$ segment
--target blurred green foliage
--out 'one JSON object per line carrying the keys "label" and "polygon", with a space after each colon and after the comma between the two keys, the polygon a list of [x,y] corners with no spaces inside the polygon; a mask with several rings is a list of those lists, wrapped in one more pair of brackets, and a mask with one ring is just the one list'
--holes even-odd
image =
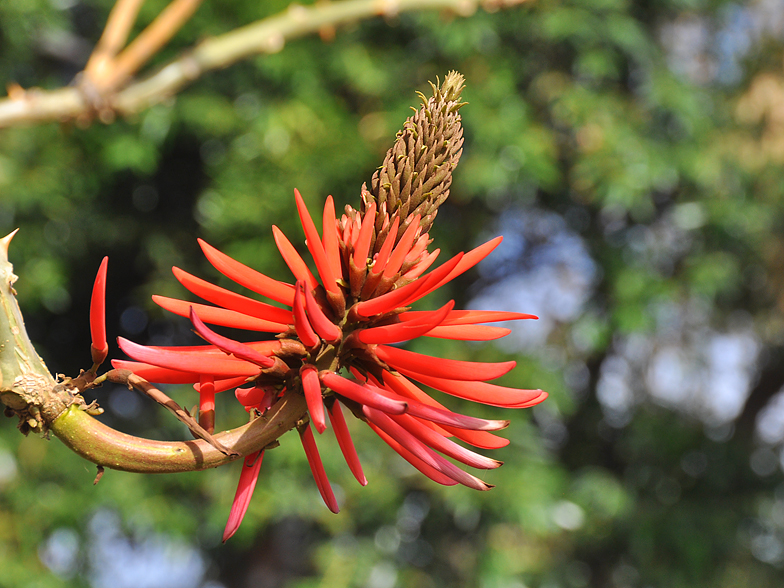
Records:
{"label": "blurred green foliage", "polygon": [[[530,323],[516,326],[517,346],[421,340],[411,347],[421,352],[477,360],[517,359],[519,366],[502,383],[547,389],[552,397],[535,410],[512,413],[449,399],[449,406],[479,416],[511,419],[509,447],[492,453],[506,464],[482,477],[497,487],[488,493],[436,486],[414,472],[358,421],[352,429],[370,485],[360,489],[352,479],[330,434],[318,438],[325,467],[341,498],[342,512],[334,517],[322,505],[295,435],[266,455],[258,488],[241,530],[226,546],[218,544],[238,475],[235,466],[198,474],[147,477],[110,471],[93,487],[94,468],[56,442],[21,437],[9,419],[0,432],[0,587],[103,586],[118,565],[129,568],[132,586],[585,588],[781,586],[784,576],[784,488],[778,454],[781,438],[761,435],[758,424],[784,383],[783,169],[784,158],[782,37],[766,24],[765,3],[689,0],[536,0],[519,8],[461,18],[432,12],[342,26],[329,44],[313,36],[290,43],[283,50],[206,75],[170,101],[109,125],[50,124],[0,130],[0,233],[21,227],[10,251],[31,336],[54,373],[74,374],[89,363],[88,296],[99,260],[109,254],[109,332],[145,343],[184,344],[193,339],[186,324],[152,305],[149,294],[184,295],[169,270],[174,265],[226,285],[199,254],[197,236],[270,276],[288,276],[269,229],[275,223],[295,242],[302,240],[291,192],[298,187],[313,211],[332,193],[338,205],[358,203],[359,188],[375,169],[426,82],[456,68],[466,76],[465,153],[431,235],[446,254],[466,250],[516,216],[561,219],[560,231],[540,229],[542,245],[559,235],[575,236],[594,266],[581,301],[572,313],[542,313],[543,339]],[[0,2],[0,69],[4,81],[51,89],[67,84],[82,67],[100,33],[112,1],[53,0],[49,2]],[[527,254],[538,242],[522,231],[511,235],[482,272],[462,277],[444,294],[464,307],[473,297],[502,296],[505,280],[518,275],[532,292],[547,285],[534,270],[549,260]],[[284,9],[288,3],[208,0],[155,63],[163,63],[190,44]],[[95,393],[113,427],[154,438],[181,439],[187,433],[169,415],[126,391],[107,387]],[[174,545],[198,550],[202,560],[190,584],[174,566]],[[245,417],[228,396],[219,400],[219,427],[235,426]],[[159,0],[145,3],[137,30],[166,4]],[[145,557],[144,545],[162,536],[161,559]],[[186,407],[194,403],[191,390],[170,391]],[[119,548],[115,556],[101,559],[101,545]],[[747,356],[729,346],[750,340]],[[672,375],[696,369],[696,382]],[[722,381],[735,397],[720,395]]]}

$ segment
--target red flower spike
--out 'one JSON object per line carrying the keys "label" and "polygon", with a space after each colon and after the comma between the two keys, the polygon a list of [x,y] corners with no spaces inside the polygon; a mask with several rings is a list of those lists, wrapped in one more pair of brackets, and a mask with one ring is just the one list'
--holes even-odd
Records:
{"label": "red flower spike", "polygon": [[330,343],[336,343],[342,339],[342,330],[328,318],[313,296],[309,289],[305,288],[304,292],[305,306],[310,323],[314,330],[321,338]]}
{"label": "red flower spike", "polygon": [[457,485],[457,481],[445,475],[420,459],[387,434],[372,422],[368,420],[368,424],[375,433],[391,448],[410,464],[428,478],[439,484],[446,486],[453,486]]}
{"label": "red flower spike", "polygon": [[256,485],[262,462],[264,450],[253,453],[244,458],[243,464],[237,488],[223,536],[224,543],[233,536],[240,526],[248,507]]}
{"label": "red flower spike", "polygon": [[381,359],[394,368],[400,366],[418,373],[424,373],[432,376],[450,379],[474,381],[479,380],[489,380],[497,378],[511,371],[516,365],[515,361],[496,363],[470,362],[446,359],[424,355],[385,345],[379,345],[376,349],[376,355]]}
{"label": "red flower spike", "polygon": [[305,346],[312,349],[319,345],[320,341],[308,319],[303,301],[304,295],[302,291],[303,283],[299,280],[296,285],[295,295],[293,305],[293,313],[295,329],[300,340]]}
{"label": "red flower spike", "polygon": [[327,259],[325,250],[318,232],[299,191],[295,189],[295,199],[300,219],[306,238],[306,245],[311,254],[323,283],[325,289],[335,294],[340,294],[340,289],[336,282],[336,275],[333,271]]}
{"label": "red flower spike", "polygon": [[334,433],[346,462],[353,475],[362,486],[366,486],[368,482],[364,474],[352,439],[349,432],[339,401],[335,400],[328,409]]}
{"label": "red flower spike", "polygon": [[214,433],[215,417],[215,384],[213,376],[205,375],[201,375],[199,385],[199,423],[208,433]]}
{"label": "red flower spike", "polygon": [[357,332],[357,337],[361,343],[370,344],[395,343],[413,339],[423,335],[438,325],[454,306],[454,301],[451,301],[443,307],[424,320],[418,321],[411,321],[382,326],[361,330]]}
{"label": "red flower spike", "polygon": [[196,239],[209,262],[220,272],[238,284],[272,300],[291,306],[293,300],[294,290],[293,286],[273,279],[256,271],[224,254],[201,239]]}
{"label": "red flower spike", "polygon": [[329,510],[336,514],[340,511],[330,484],[327,478],[315,441],[314,437],[309,425],[305,425],[305,427],[299,429],[300,436],[312,474],[322,497]]}
{"label": "red flower spike", "polygon": [[297,281],[304,281],[311,289],[315,289],[320,285],[313,275],[305,262],[288,239],[277,226],[272,225],[273,236],[279,251],[285,262],[295,277]]}
{"label": "red flower spike", "polygon": [[232,310],[183,301],[153,294],[152,300],[161,307],[180,316],[189,317],[191,307],[195,308],[203,321],[210,324],[246,330],[275,333],[285,332],[287,325],[249,316]]}
{"label": "red flower spike", "polygon": [[383,273],[384,278],[391,278],[395,276],[401,267],[406,256],[410,250],[415,238],[416,231],[419,229],[420,215],[417,214],[412,221],[404,233],[391,255]]}
{"label": "red flower spike", "polygon": [[376,208],[375,202],[372,202],[368,210],[364,215],[362,224],[354,248],[353,259],[355,266],[359,269],[367,268],[367,262],[373,231]]}
{"label": "red flower spike", "polygon": [[344,378],[334,373],[328,372],[321,372],[319,376],[322,383],[335,392],[351,400],[389,414],[401,414],[405,412],[407,406],[405,402],[390,399],[377,391],[377,388],[369,384],[360,384]]}
{"label": "red flower spike", "polygon": [[91,355],[94,366],[99,366],[106,358],[108,354],[108,344],[106,338],[105,313],[105,298],[106,278],[108,262],[108,257],[104,257],[99,267],[94,283],[91,297],[90,308]]}
{"label": "red flower spike", "polygon": [[269,357],[262,354],[250,347],[241,343],[222,336],[209,329],[200,319],[193,307],[191,308],[189,317],[198,335],[228,354],[234,355],[238,359],[247,361],[257,365],[262,368],[268,368],[274,366],[274,361]]}
{"label": "red flower spike", "polygon": [[469,450],[447,439],[422,423],[412,416],[407,414],[391,416],[391,418],[415,437],[433,449],[455,459],[468,466],[480,469],[493,469],[501,466],[503,462],[486,457]]}
{"label": "red flower spike", "polygon": [[132,342],[119,336],[118,343],[123,352],[135,360],[156,366],[184,372],[209,373],[218,378],[225,378],[241,376],[258,376],[260,372],[259,365],[224,356],[216,356],[197,353],[180,352],[150,348]]}
{"label": "red flower spike", "polygon": [[466,486],[479,490],[489,490],[491,486],[462,470],[435,452],[397,423],[390,416],[367,406],[363,406],[363,413],[369,420],[423,462],[450,478]]}
{"label": "red flower spike", "polygon": [[335,208],[332,196],[328,196],[326,200],[323,215],[323,244],[326,256],[335,277],[342,276],[342,270],[339,243],[339,239],[336,222]]}
{"label": "red flower spike", "polygon": [[305,364],[300,370],[303,391],[310,416],[313,423],[319,434],[323,433],[326,429],[326,424],[324,406],[320,383],[317,370],[314,366]]}
{"label": "red flower spike", "polygon": [[286,325],[292,323],[292,315],[291,311],[254,300],[219,287],[198,278],[174,266],[172,271],[176,279],[187,289],[194,294],[207,301],[222,307],[243,314],[273,322]]}

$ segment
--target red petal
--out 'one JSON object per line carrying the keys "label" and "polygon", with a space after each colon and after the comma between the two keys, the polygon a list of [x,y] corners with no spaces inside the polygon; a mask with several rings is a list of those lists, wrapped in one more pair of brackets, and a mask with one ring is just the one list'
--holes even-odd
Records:
{"label": "red petal", "polygon": [[161,367],[145,363],[123,360],[111,360],[112,366],[116,369],[126,369],[143,378],[149,382],[165,384],[174,384],[197,383],[200,379],[200,374],[191,372],[185,372]]}
{"label": "red petal", "polygon": [[321,386],[316,368],[311,365],[304,365],[300,370],[303,391],[306,401],[309,413],[315,427],[320,434],[326,430],[326,425],[323,398],[322,397]]}
{"label": "red petal", "polygon": [[[444,325],[469,325],[492,322],[528,319],[537,319],[537,316],[530,314],[499,311],[463,310],[452,310],[443,322]],[[430,311],[407,311],[399,315],[400,319],[404,321],[418,318]]]}
{"label": "red petal", "polygon": [[435,452],[396,422],[390,416],[367,406],[363,406],[363,414],[390,437],[397,441],[405,448],[428,465],[461,484],[479,490],[487,490],[493,487],[462,470]]}
{"label": "red petal", "polygon": [[231,310],[183,301],[153,294],[152,299],[156,304],[169,311],[180,316],[189,317],[190,313],[190,308],[194,308],[204,322],[211,324],[246,330],[252,330],[262,332],[280,333],[287,329],[287,325],[253,317]]}
{"label": "red petal", "polygon": [[306,238],[306,243],[316,265],[318,272],[322,279],[324,287],[329,291],[339,294],[340,290],[336,283],[336,275],[333,271],[327,259],[325,250],[314,223],[307,209],[299,191],[295,189],[295,198],[298,211]]}
{"label": "red petal", "polygon": [[367,405],[384,412],[392,414],[402,414],[406,409],[406,403],[401,401],[393,400],[380,393],[377,388],[369,384],[360,384],[344,378],[334,373],[328,372],[323,372],[319,375],[323,384],[335,392],[363,405]]}
{"label": "red petal", "polygon": [[454,301],[451,301],[423,321],[411,321],[376,327],[357,331],[357,337],[361,343],[370,344],[395,343],[413,339],[423,335],[438,325],[454,306]]}
{"label": "red petal", "polygon": [[[209,345],[181,346],[148,346],[152,349],[158,349],[172,351],[179,351],[193,353],[198,353],[222,356],[226,352],[211,344]],[[264,355],[270,356],[281,350],[281,340],[272,340],[270,341],[259,341],[244,343],[243,344]]]}
{"label": "red petal", "polygon": [[339,401],[335,400],[328,409],[334,433],[349,468],[357,480],[362,486],[366,486],[368,482],[364,474],[352,439],[349,432]]}
{"label": "red petal", "polygon": [[291,306],[293,300],[294,290],[293,286],[268,277],[231,258],[200,239],[197,240],[208,260],[216,269],[235,282],[259,294],[276,301]]}
{"label": "red petal", "polygon": [[267,356],[260,353],[252,348],[241,343],[220,335],[212,331],[202,322],[193,308],[191,306],[190,315],[190,319],[198,335],[227,354],[233,355],[238,359],[244,360],[255,364],[263,368],[268,368],[274,366],[274,360]]}
{"label": "red petal", "polygon": [[443,324],[434,328],[423,336],[446,339],[470,341],[489,341],[499,339],[511,333],[511,329],[500,327],[495,327],[483,325],[444,325]]}
{"label": "red petal", "polygon": [[342,330],[330,320],[316,301],[309,289],[304,290],[305,305],[308,317],[313,328],[318,335],[327,342],[335,343],[342,338]]}
{"label": "red petal", "polygon": [[247,510],[255,488],[260,470],[264,451],[262,450],[245,457],[234,499],[223,535],[223,541],[224,543],[235,534],[239,527]]}
{"label": "red petal", "polygon": [[497,378],[511,371],[516,365],[515,361],[496,363],[470,362],[433,357],[385,345],[379,345],[376,349],[377,356],[394,368],[398,366],[420,373],[424,373],[432,376],[450,379],[469,380],[489,380]]}
{"label": "red petal", "polygon": [[398,371],[428,386],[457,397],[493,406],[512,408],[520,408],[531,405],[531,402],[540,403],[544,398],[539,399],[542,394],[542,390],[530,390],[510,388],[482,382],[454,380],[429,376],[401,368]]}
{"label": "red petal", "polygon": [[334,204],[332,196],[328,196],[325,203],[323,218],[323,244],[326,255],[334,276],[338,277],[342,276],[341,261],[335,211]]}
{"label": "red petal", "polygon": [[207,432],[211,433],[214,431],[215,415],[215,388],[214,377],[211,375],[201,375],[199,385],[199,423]]}
{"label": "red petal", "polygon": [[384,270],[383,276],[387,278],[392,278],[397,274],[403,263],[405,258],[410,251],[413,244],[416,232],[419,228],[420,219],[420,215],[417,214],[409,225],[392,253],[388,262]]}
{"label": "red petal", "polygon": [[263,414],[265,410],[272,406],[277,395],[277,390],[272,386],[254,386],[249,388],[237,388],[235,392],[235,396],[240,403],[247,408],[257,408]]}
{"label": "red petal", "polygon": [[368,421],[367,423],[376,434],[404,459],[420,472],[435,482],[447,486],[453,486],[457,484],[455,480],[443,474],[417,457],[373,423]]}
{"label": "red petal", "polygon": [[484,449],[499,449],[507,446],[510,442],[509,440],[485,431],[465,430],[444,425],[446,426],[442,427],[459,439],[476,447]]}
{"label": "red petal", "polygon": [[396,240],[400,217],[396,216],[388,232],[384,242],[377,255],[373,267],[373,272],[377,274],[381,273],[386,267],[389,260],[389,257]]}
{"label": "red petal", "polygon": [[217,356],[199,353],[181,352],[150,348],[132,342],[121,337],[117,339],[121,349],[132,358],[142,362],[170,369],[186,372],[211,374],[216,377],[259,376],[260,368],[256,365],[249,362],[223,356]]}
{"label": "red petal", "polygon": [[297,281],[304,281],[311,289],[315,289],[320,285],[307,266],[307,265],[291,243],[276,225],[272,225],[273,236],[277,246],[285,262],[292,272]]}
{"label": "red petal", "polygon": [[403,275],[404,278],[412,280],[417,278],[432,265],[440,253],[441,249],[435,249],[433,252],[429,253],[420,261]]}
{"label": "red petal", "polygon": [[315,348],[320,342],[311,325],[306,313],[303,300],[304,296],[302,290],[303,285],[302,281],[298,281],[296,285],[296,290],[293,305],[294,326],[300,340],[307,348]]}
{"label": "red petal", "polygon": [[415,437],[430,447],[471,467],[482,469],[493,469],[501,466],[502,462],[486,457],[469,450],[447,439],[408,414],[390,417]]}
{"label": "red petal", "polygon": [[106,339],[105,312],[105,299],[106,277],[108,262],[108,257],[104,257],[99,267],[93,287],[90,305],[90,326],[92,345],[93,363],[99,364],[104,361],[108,353],[108,345]]}
{"label": "red petal", "polygon": [[354,247],[353,260],[356,267],[361,269],[367,267],[367,262],[370,244],[373,232],[376,210],[376,205],[373,201],[366,212],[362,217],[362,225]]}
{"label": "red petal", "polygon": [[308,425],[300,430],[300,436],[312,474],[316,483],[323,500],[329,509],[336,514],[340,511],[330,484],[328,480],[316,445],[315,440],[309,425]]}
{"label": "red petal", "polygon": [[[247,382],[248,378],[244,376],[222,379],[215,379],[214,389],[216,394],[222,392],[235,388]],[[198,392],[200,387],[198,382],[194,384],[194,389]]]}
{"label": "red petal", "polygon": [[293,319],[291,311],[264,303],[238,294],[217,286],[190,274],[179,268],[173,266],[172,271],[178,281],[188,290],[203,299],[227,309],[258,318],[277,323],[286,324],[291,324]]}
{"label": "red petal", "polygon": [[499,245],[503,238],[501,235],[464,254],[459,264],[445,277],[436,283],[429,285],[429,290],[421,295],[423,296],[442,286],[468,270],[481,261],[486,257]]}

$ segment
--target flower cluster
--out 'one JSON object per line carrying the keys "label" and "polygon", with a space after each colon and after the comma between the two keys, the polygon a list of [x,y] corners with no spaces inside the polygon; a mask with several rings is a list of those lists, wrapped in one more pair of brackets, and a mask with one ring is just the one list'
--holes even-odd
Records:
{"label": "flower cluster", "polygon": [[[225,276],[278,306],[223,289],[175,267],[174,275],[186,289],[210,304],[200,304],[155,295],[155,302],[171,312],[189,318],[206,345],[187,347],[142,346],[120,337],[119,346],[133,361],[113,360],[114,367],[129,370],[153,383],[192,383],[199,394],[200,424],[210,432],[214,425],[214,394],[230,390],[255,419],[287,394],[304,394],[308,415],[297,427],[314,479],[327,506],[335,513],[339,509],[321,462],[310,424],[321,434],[327,429],[327,416],[350,470],[361,484],[367,484],[346,424],[341,405],[368,424],[390,447],[431,480],[446,485],[462,484],[481,491],[491,487],[444,457],[481,470],[498,467],[501,462],[482,456],[452,440],[487,449],[504,447],[508,441],[492,433],[507,426],[509,421],[480,419],[451,412],[420,387],[425,386],[453,396],[493,406],[516,408],[533,406],[546,398],[546,392],[505,387],[486,382],[510,372],[516,362],[484,363],[437,358],[401,349],[397,344],[423,336],[484,342],[505,336],[510,330],[487,323],[536,317],[519,313],[455,310],[453,301],[433,311],[411,311],[411,305],[476,265],[501,243],[500,236],[431,270],[440,250],[428,251],[431,241],[428,231],[438,207],[448,193],[451,170],[456,164],[462,142],[457,111],[462,78],[452,73],[408,122],[373,182],[374,194],[363,187],[361,210],[348,207],[338,218],[331,196],[324,205],[321,236],[299,192],[295,191],[296,205],[318,278],[279,228],[272,226],[275,243],[294,277],[293,283],[280,282],[249,268],[202,241],[198,242],[210,263]],[[261,465],[263,451],[247,456],[223,540],[235,533],[247,508]],[[276,336],[244,344],[216,333],[207,324],[272,334]]]}

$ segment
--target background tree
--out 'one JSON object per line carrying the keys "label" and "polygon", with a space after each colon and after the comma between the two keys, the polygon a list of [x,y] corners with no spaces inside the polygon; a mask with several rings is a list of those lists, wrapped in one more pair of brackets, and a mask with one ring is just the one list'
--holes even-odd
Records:
{"label": "background tree", "polygon": [[[215,279],[194,241],[198,235],[259,270],[280,276],[285,270],[266,227],[273,223],[298,235],[291,193],[296,186],[313,206],[330,192],[339,204],[357,205],[361,183],[370,179],[419,89],[451,68],[466,74],[465,154],[432,232],[447,254],[462,250],[490,234],[506,234],[503,249],[436,301],[537,313],[541,321],[515,327],[514,344],[492,348],[420,341],[416,350],[451,357],[519,361],[507,384],[546,388],[552,397],[531,413],[513,413],[509,448],[494,453],[507,464],[486,478],[498,487],[487,493],[437,488],[406,468],[371,434],[355,429],[370,486],[358,488],[333,447],[321,453],[347,507],[336,518],[321,505],[295,438],[270,451],[245,523],[230,544],[218,546],[237,471],[230,466],[206,473],[156,477],[110,472],[93,488],[94,468],[57,443],[22,437],[8,420],[0,433],[0,565],[3,586],[565,586],[779,586],[784,558],[784,499],[779,452],[782,436],[782,215],[782,10],[777,3],[544,1],[502,11],[404,13],[326,29],[225,69],[207,72],[176,96],[108,124],[80,120],[0,129],[0,233],[21,227],[11,252],[29,332],[53,372],[70,373],[89,362],[87,308],[92,278],[103,255],[111,257],[108,332],[156,344],[184,343],[191,336],[188,322],[173,320],[149,302],[150,293],[183,296],[169,271],[172,264]],[[6,82],[60,89],[84,68],[107,20],[111,2],[61,2],[0,4],[0,69]],[[288,9],[288,2],[208,2],[198,9],[149,67],[172,61],[195,42]],[[187,432],[165,412],[122,388],[96,391],[108,422],[131,433],[180,440]],[[142,4],[132,37],[161,12],[163,1]],[[187,406],[193,395],[185,389],[168,391]],[[479,416],[502,418],[503,411],[488,409]]]}

